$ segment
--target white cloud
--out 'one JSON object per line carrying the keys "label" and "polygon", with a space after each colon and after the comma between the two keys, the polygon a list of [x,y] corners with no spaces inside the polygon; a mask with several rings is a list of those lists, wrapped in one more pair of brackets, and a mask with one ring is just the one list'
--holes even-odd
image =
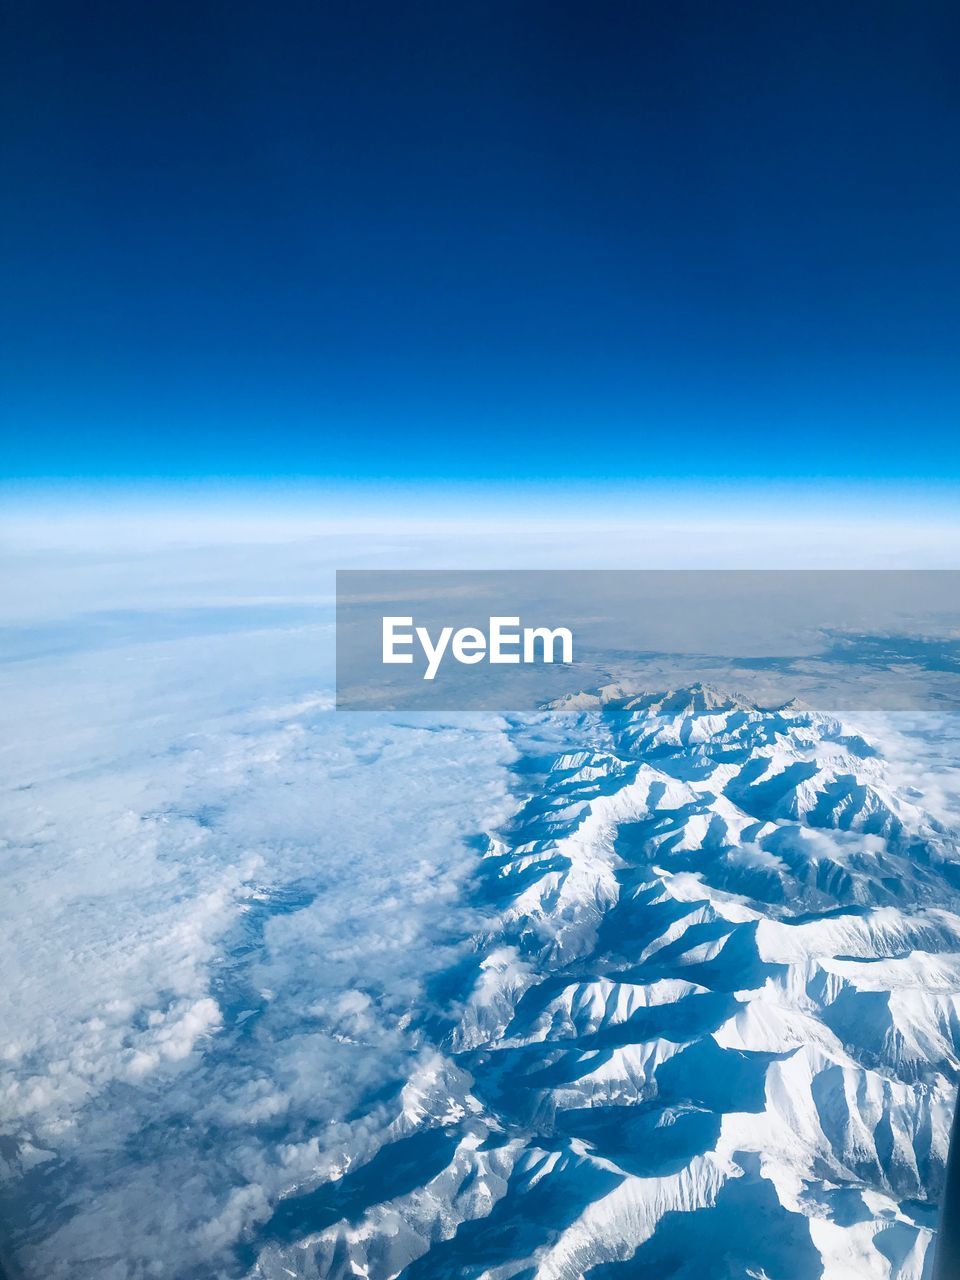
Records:
{"label": "white cloud", "polygon": [[[129,641],[100,646],[82,630],[70,652],[0,666],[0,715],[3,750],[0,927],[0,1129],[19,1144],[0,1197],[22,1267],[46,1280],[186,1274],[204,1258],[223,1261],[247,1225],[263,1219],[282,1191],[343,1156],[350,1112],[359,1107],[367,1118],[350,1126],[351,1143],[361,1150],[391,1115],[371,1099],[405,1072],[418,1043],[402,1024],[411,1002],[422,1002],[425,978],[462,940],[455,900],[474,859],[463,839],[507,813],[509,746],[496,717],[450,717],[447,724],[392,723],[388,717],[338,715],[332,711],[330,631],[281,625],[253,611],[231,630],[151,639],[149,618]],[[28,1227],[29,1168],[37,1151],[45,1161],[42,1209]]]}
{"label": "white cloud", "polygon": [[[513,808],[508,770],[514,751],[496,717],[449,716],[443,723],[332,711],[331,571],[340,556],[352,563],[513,563],[524,545],[531,564],[631,564],[667,545],[655,523],[620,539],[540,529],[520,543],[511,529],[453,549],[445,535],[417,533],[359,548],[355,535],[218,547],[209,539],[178,550],[148,536],[129,554],[94,539],[75,553],[19,542],[0,616],[18,656],[0,665],[0,973],[0,1129],[18,1142],[0,1197],[24,1269],[47,1280],[125,1280],[147,1275],[231,1274],[230,1250],[284,1192],[371,1152],[392,1119],[390,1083],[409,1078],[421,1048],[411,1010],[423,1012],[428,977],[449,964],[474,921],[460,911],[460,892],[475,860],[464,839],[501,821]],[[730,530],[718,539],[692,526],[668,554],[671,561],[695,562],[706,537],[717,556],[751,554],[757,538]],[[911,761],[912,740],[906,735],[896,765],[955,809],[956,775],[930,771],[936,749]],[[768,555],[792,555],[785,533]]]}

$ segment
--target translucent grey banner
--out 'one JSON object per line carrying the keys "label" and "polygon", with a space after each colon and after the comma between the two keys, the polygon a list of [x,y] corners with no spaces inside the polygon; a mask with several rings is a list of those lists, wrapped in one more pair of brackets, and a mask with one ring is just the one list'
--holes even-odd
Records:
{"label": "translucent grey banner", "polygon": [[525,712],[547,702],[612,685],[633,689],[660,689],[702,681],[772,704],[796,697],[833,709],[960,709],[960,571],[534,571],[514,570],[458,571],[349,570],[337,573],[337,707],[346,710],[403,710]]}

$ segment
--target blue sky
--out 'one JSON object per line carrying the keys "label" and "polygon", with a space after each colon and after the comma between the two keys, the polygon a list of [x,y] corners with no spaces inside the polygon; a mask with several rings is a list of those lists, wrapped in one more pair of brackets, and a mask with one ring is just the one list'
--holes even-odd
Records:
{"label": "blue sky", "polygon": [[6,424],[2,474],[9,481],[275,481],[522,484],[835,483],[950,487],[957,479],[960,174],[955,163],[960,104],[949,52],[960,32],[956,6],[853,2],[845,5],[563,4],[282,5],[13,6],[3,70],[2,337],[0,411]]}

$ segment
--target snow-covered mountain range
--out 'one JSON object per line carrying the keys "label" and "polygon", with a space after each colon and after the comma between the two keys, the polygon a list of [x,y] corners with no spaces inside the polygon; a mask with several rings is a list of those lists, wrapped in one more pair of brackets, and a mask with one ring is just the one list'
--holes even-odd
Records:
{"label": "snow-covered mountain range", "polygon": [[486,1277],[490,1280],[755,1277],[770,1280],[918,1280],[928,1274],[960,1060],[960,848],[956,834],[919,807],[909,788],[892,786],[879,748],[838,721],[794,703],[769,711],[703,685],[660,696],[632,695],[617,687],[566,699],[544,713],[545,741],[563,745],[517,766],[528,796],[511,822],[490,837],[471,893],[478,923],[471,952],[434,982],[431,1009],[411,1018],[423,1046],[418,1069],[400,1091],[391,1125],[323,1182],[294,1186],[263,1225],[252,1274],[270,1280],[298,1277]]}

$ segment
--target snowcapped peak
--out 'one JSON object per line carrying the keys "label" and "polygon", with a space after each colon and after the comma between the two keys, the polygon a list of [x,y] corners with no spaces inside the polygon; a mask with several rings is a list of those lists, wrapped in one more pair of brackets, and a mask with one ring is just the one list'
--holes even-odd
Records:
{"label": "snowcapped peak", "polygon": [[[295,1274],[345,1275],[348,1261],[372,1277],[476,1274],[578,1280],[628,1261],[632,1274],[710,1276],[724,1254],[730,1275],[857,1277],[918,1280],[931,1239],[960,1062],[960,903],[957,841],[890,782],[880,749],[794,700],[769,711],[713,686],[698,684],[661,693],[603,689],[561,700],[544,713],[557,719],[565,743],[539,787],[491,840],[474,882],[475,956],[449,973],[453,1029],[433,1055],[425,1051],[399,1102],[396,1140],[418,1133],[430,1160],[416,1186],[404,1168],[355,1218],[318,1233],[297,1254]],[[261,1255],[259,1275],[280,1277],[282,1255]]]}
{"label": "snowcapped peak", "polygon": [[[672,718],[709,715],[714,713],[741,710],[758,711],[755,706],[738,696],[701,682],[696,682],[690,685],[677,688],[664,693],[643,692],[625,696],[619,699],[625,709],[637,716]],[[615,700],[607,699],[608,704]]]}

